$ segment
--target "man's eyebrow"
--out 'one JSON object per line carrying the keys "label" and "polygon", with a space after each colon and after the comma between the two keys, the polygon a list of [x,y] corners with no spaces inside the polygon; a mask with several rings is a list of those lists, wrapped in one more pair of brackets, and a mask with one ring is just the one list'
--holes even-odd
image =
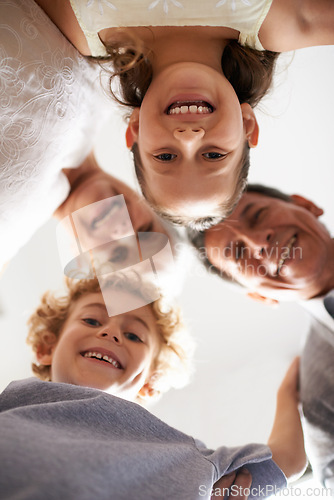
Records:
{"label": "man's eyebrow", "polygon": [[247,204],[242,211],[240,215],[240,219],[242,217],[248,216],[247,215],[250,209],[254,206],[254,202],[251,202]]}

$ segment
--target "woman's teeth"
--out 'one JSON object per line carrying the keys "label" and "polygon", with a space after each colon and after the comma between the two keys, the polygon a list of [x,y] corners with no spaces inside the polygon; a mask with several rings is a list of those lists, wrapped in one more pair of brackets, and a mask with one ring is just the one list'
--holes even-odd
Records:
{"label": "woman's teeth", "polygon": [[114,202],[109,209],[108,209],[102,214],[94,219],[92,223],[93,229],[96,229],[105,224],[110,218],[114,216],[114,215],[120,208],[119,204],[115,202]]}
{"label": "woman's teeth", "polygon": [[185,105],[181,105],[183,106],[178,106],[171,109],[168,112],[169,115],[176,114],[188,114],[186,113],[195,114],[205,114],[212,113],[212,111],[209,107],[200,105],[199,106],[195,105],[189,105],[191,106]]}

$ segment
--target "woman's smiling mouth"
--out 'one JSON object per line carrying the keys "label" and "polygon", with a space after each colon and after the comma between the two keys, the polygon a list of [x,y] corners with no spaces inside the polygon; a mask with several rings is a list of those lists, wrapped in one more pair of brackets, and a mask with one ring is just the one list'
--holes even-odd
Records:
{"label": "woman's smiling mouth", "polygon": [[205,101],[176,101],[170,105],[167,109],[167,115],[175,115],[182,114],[180,115],[191,114],[193,115],[198,114],[202,115],[205,114],[211,114],[214,110],[213,106],[209,103]]}

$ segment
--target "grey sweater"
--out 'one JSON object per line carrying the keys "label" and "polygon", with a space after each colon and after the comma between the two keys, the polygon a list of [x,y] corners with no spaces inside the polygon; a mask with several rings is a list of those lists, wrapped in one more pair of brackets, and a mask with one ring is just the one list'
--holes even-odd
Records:
{"label": "grey sweater", "polygon": [[251,498],[268,496],[276,488],[284,487],[286,483],[285,476],[271,459],[271,452],[267,446],[253,444],[235,448],[221,447],[214,451],[206,448],[203,444],[167,425],[140,406],[97,390],[65,384],[42,382],[36,378],[11,383],[0,397],[0,485],[1,499],[63,500],[158,499],[193,500],[197,498],[210,498],[211,487],[222,476],[246,464],[253,477]]}

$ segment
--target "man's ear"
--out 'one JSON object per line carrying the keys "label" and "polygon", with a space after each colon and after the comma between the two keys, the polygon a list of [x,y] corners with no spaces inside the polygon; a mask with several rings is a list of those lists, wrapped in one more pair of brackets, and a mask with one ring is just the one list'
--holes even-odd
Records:
{"label": "man's ear", "polygon": [[137,142],[138,138],[139,128],[139,116],[140,108],[138,107],[133,109],[133,111],[130,118],[125,137],[126,137],[126,144],[129,149],[131,149],[134,143]]}
{"label": "man's ear", "polygon": [[56,337],[52,332],[44,334],[42,339],[36,350],[36,356],[37,360],[40,365],[49,366],[52,364],[53,353],[56,346],[57,341]]}
{"label": "man's ear", "polygon": [[314,203],[310,200],[307,199],[302,196],[294,194],[290,196],[294,204],[304,208],[313,214],[317,218],[323,215],[324,211]]}
{"label": "man's ear", "polygon": [[277,306],[279,305],[279,301],[278,300],[266,297],[263,296],[256,292],[248,292],[247,295],[250,298],[258,302],[260,302],[267,305],[273,306]]}
{"label": "man's ear", "polygon": [[241,108],[246,136],[248,143],[249,147],[252,148],[256,147],[258,143],[259,129],[258,123],[254,112],[251,106],[247,103],[242,103]]}

